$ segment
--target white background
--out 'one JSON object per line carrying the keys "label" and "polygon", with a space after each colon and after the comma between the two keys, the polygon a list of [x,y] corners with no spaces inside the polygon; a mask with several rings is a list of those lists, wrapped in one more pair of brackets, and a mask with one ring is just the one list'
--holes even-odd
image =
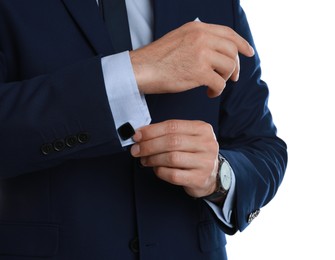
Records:
{"label": "white background", "polygon": [[288,168],[283,182],[275,198],[261,210],[260,214],[246,230],[228,238],[228,256],[230,260],[242,260],[246,259],[269,260],[335,260],[335,215],[334,211],[335,167],[334,149],[335,145],[335,102],[334,98],[335,80],[335,6],[331,0],[282,0],[278,1],[264,0],[241,0],[241,4],[246,13],[262,63],[263,80],[267,82],[270,89],[269,105],[278,129],[278,134],[287,142],[289,154]]}

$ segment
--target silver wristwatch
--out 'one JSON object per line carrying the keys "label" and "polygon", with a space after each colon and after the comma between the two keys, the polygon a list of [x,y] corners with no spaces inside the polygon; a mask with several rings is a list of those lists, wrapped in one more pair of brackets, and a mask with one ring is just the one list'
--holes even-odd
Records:
{"label": "silver wristwatch", "polygon": [[231,167],[228,162],[224,157],[219,154],[218,156],[219,162],[217,176],[217,188],[212,194],[202,197],[202,198],[217,204],[221,205],[223,204],[226,197],[231,186],[232,180],[232,171]]}

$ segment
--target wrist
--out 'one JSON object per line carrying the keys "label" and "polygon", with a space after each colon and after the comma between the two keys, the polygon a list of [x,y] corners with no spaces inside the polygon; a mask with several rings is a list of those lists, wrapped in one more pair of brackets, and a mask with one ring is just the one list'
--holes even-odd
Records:
{"label": "wrist", "polygon": [[153,85],[149,82],[151,82],[153,78],[153,74],[150,69],[150,68],[145,62],[145,57],[139,53],[141,50],[130,51],[130,57],[133,70],[138,87],[139,91],[144,94],[152,94],[150,91],[150,85]]}
{"label": "wrist", "polygon": [[201,198],[209,201],[215,204],[220,207],[222,207],[224,203],[230,188],[232,180],[232,171],[230,166],[227,160],[219,154],[218,157],[218,164],[216,178],[216,187],[213,193],[210,194]]}

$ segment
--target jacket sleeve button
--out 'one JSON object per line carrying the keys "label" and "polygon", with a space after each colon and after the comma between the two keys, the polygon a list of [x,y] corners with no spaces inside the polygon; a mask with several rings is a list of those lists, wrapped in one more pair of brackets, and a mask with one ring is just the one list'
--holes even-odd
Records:
{"label": "jacket sleeve button", "polygon": [[259,214],[260,212],[259,208],[258,210],[256,210],[253,212],[249,214],[247,222],[250,224]]}
{"label": "jacket sleeve button", "polygon": [[79,134],[78,132],[77,138],[79,143],[84,144],[88,142],[90,138],[90,136],[88,132],[80,132]]}
{"label": "jacket sleeve button", "polygon": [[53,144],[54,150],[59,152],[63,150],[64,150],[65,146],[65,143],[63,139],[57,139],[59,140],[55,140]]}
{"label": "jacket sleeve button", "polygon": [[43,153],[41,154],[48,155],[54,151],[54,148],[52,144],[50,143],[45,143],[47,144],[43,144],[41,147],[41,151]]}
{"label": "jacket sleeve button", "polygon": [[77,136],[73,135],[69,136],[65,139],[65,143],[66,145],[67,146],[71,148],[75,146],[78,142],[78,140]]}

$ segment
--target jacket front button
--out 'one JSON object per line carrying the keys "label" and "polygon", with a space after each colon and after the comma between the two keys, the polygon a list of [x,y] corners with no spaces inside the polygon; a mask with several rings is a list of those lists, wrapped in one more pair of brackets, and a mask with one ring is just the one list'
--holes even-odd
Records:
{"label": "jacket front button", "polygon": [[139,241],[137,237],[136,237],[129,242],[129,246],[131,251],[136,254],[139,253]]}

